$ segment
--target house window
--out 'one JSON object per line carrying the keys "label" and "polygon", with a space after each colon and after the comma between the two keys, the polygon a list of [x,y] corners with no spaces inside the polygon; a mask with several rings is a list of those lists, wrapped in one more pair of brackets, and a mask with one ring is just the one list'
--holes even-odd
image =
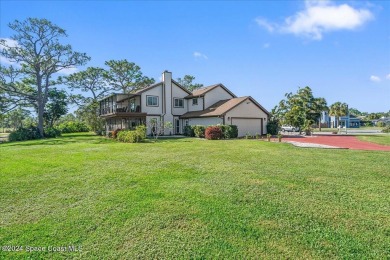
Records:
{"label": "house window", "polygon": [[158,96],[146,96],[147,102],[147,106],[158,106]]}
{"label": "house window", "polygon": [[192,101],[192,105],[198,105],[198,98],[193,98]]}
{"label": "house window", "polygon": [[174,107],[177,108],[183,108],[184,106],[184,99],[178,98],[174,98]]}

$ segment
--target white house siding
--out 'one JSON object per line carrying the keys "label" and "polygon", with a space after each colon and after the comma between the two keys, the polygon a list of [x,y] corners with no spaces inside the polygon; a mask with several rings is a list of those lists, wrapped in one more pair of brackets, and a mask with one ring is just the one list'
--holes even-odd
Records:
{"label": "white house siding", "polygon": [[203,117],[201,118],[192,118],[188,119],[188,125],[202,125],[207,126],[212,125],[223,124],[223,120],[222,118],[214,117]]}
{"label": "white house siding", "polygon": [[[268,121],[268,115],[261,109],[250,100],[248,99],[243,102],[226,113],[225,118],[225,124],[229,124],[237,125],[239,132],[239,136],[243,136],[248,132],[252,134],[256,134],[257,133],[261,134],[261,126],[258,124],[261,118],[262,124],[263,134],[266,134],[266,125]],[[248,121],[242,120],[236,120],[239,119],[257,119],[255,120],[246,120]]]}
{"label": "white house siding", "polygon": [[203,110],[203,105],[204,99],[205,98],[201,97],[196,98],[198,99],[198,105],[193,105],[193,101],[194,100],[190,99],[187,100],[188,104],[188,112],[195,111],[199,111]]}
{"label": "white house siding", "polygon": [[[174,83],[172,83],[172,114],[175,115],[182,115],[188,111],[187,107],[187,103],[184,97],[188,96],[188,93]],[[174,100],[175,98],[179,98],[183,99],[183,108],[175,108],[174,105]]]}
{"label": "white house siding", "polygon": [[222,88],[222,87],[219,86],[215,88],[206,93],[204,99],[205,104],[205,108],[207,108],[219,101],[233,98],[233,96],[231,95]]}
{"label": "white house siding", "polygon": [[[146,91],[141,94],[141,110],[143,113],[152,114],[162,114],[163,101],[162,94],[162,86],[160,85]],[[157,107],[151,106],[147,106],[147,96],[158,96],[158,105]]]}

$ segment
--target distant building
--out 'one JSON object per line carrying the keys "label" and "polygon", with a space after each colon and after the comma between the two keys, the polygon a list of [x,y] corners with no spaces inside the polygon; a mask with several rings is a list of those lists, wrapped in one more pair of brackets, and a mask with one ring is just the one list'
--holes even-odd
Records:
{"label": "distant building", "polygon": [[323,111],[321,115],[321,125],[324,127],[332,128],[336,128],[340,125],[341,127],[354,128],[359,128],[361,120],[355,116],[353,115],[341,116],[339,121],[338,117],[334,116],[330,116],[328,112],[327,111]]}

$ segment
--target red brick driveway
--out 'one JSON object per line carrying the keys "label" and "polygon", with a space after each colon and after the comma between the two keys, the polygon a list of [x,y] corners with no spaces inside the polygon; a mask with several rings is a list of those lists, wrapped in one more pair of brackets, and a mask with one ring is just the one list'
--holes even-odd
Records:
{"label": "red brick driveway", "polygon": [[338,135],[315,135],[306,137],[302,136],[284,136],[282,140],[286,142],[290,141],[302,143],[310,143],[326,145],[333,146],[341,148],[346,148],[356,150],[371,150],[386,151],[390,151],[390,146],[377,144],[358,140],[356,136],[346,135],[342,136]]}

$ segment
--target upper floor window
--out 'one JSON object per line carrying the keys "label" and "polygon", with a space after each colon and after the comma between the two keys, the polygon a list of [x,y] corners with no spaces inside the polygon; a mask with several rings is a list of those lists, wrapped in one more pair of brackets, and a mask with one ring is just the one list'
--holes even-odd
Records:
{"label": "upper floor window", "polygon": [[145,105],[150,106],[158,106],[158,96],[146,96],[147,102],[147,104]]}
{"label": "upper floor window", "polygon": [[198,105],[198,98],[193,98],[192,101],[192,105]]}
{"label": "upper floor window", "polygon": [[184,99],[180,98],[174,98],[174,107],[177,108],[184,108]]}

